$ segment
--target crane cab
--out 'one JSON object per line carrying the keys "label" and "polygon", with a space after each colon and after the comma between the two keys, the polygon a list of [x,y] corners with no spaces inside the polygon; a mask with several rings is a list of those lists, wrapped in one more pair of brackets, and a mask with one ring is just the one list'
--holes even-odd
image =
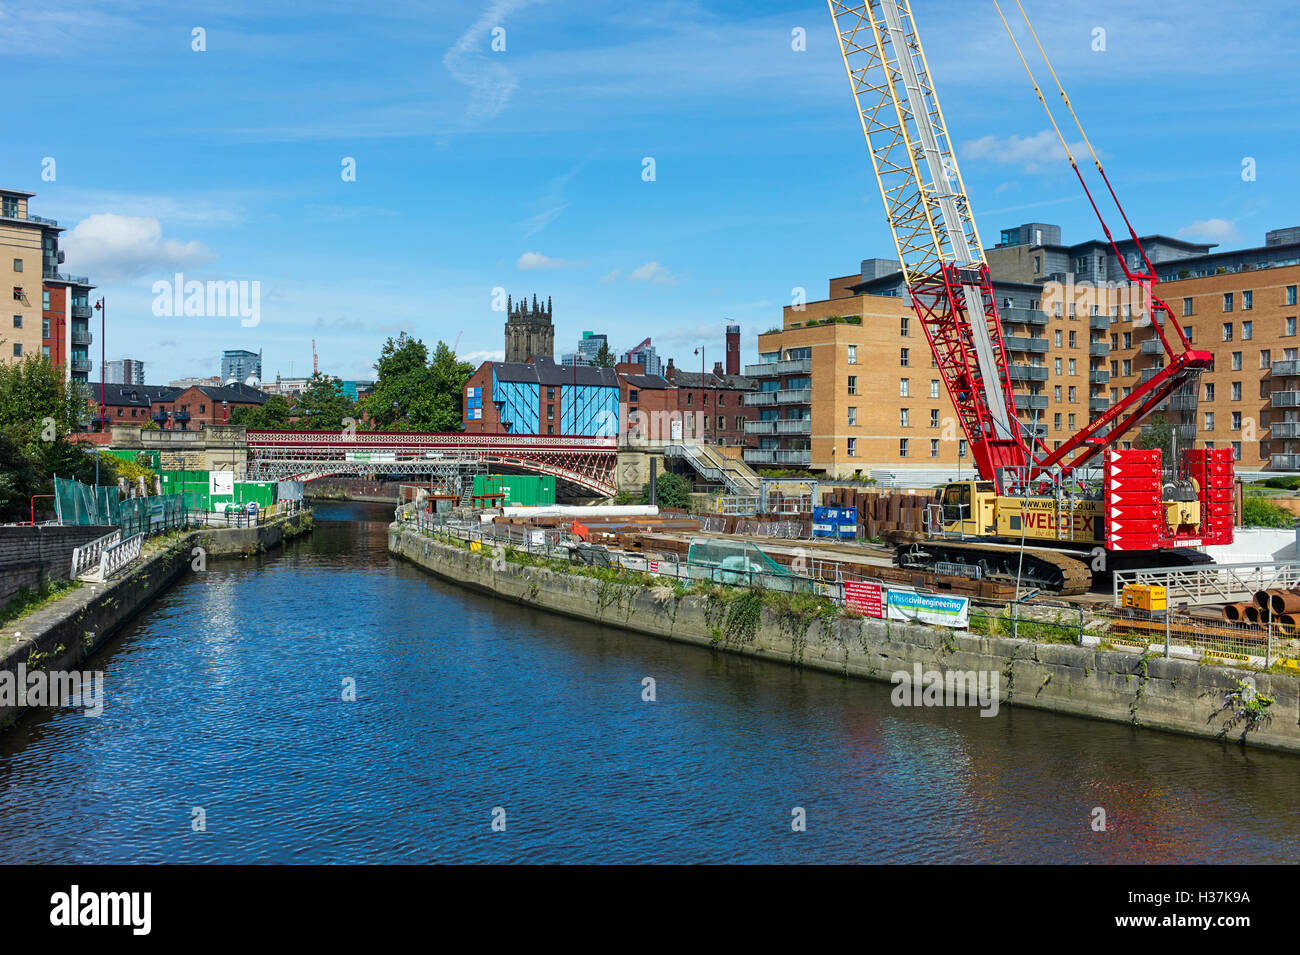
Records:
{"label": "crane cab", "polygon": [[969,536],[978,536],[989,533],[995,527],[995,512],[997,496],[994,483],[985,481],[952,482],[944,488],[940,505],[941,522],[944,532]]}

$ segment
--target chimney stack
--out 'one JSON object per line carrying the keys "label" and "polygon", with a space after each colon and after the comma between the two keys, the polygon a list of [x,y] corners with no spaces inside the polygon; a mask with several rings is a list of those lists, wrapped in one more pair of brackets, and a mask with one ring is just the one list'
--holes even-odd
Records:
{"label": "chimney stack", "polygon": [[740,355],[740,325],[728,325],[726,332],[726,374],[731,375],[739,375],[741,370]]}
{"label": "chimney stack", "polygon": [[664,375],[665,378],[670,381],[675,381],[677,369],[675,368],[673,359],[670,357],[668,360]]}

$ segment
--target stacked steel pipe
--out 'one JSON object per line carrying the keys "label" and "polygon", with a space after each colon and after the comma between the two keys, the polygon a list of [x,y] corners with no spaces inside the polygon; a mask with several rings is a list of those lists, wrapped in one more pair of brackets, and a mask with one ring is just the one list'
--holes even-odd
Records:
{"label": "stacked steel pipe", "polygon": [[1271,622],[1281,631],[1288,634],[1300,632],[1300,589],[1287,589],[1275,588],[1256,592],[1252,601],[1227,604],[1221,609],[1224,622],[1242,625],[1265,627]]}

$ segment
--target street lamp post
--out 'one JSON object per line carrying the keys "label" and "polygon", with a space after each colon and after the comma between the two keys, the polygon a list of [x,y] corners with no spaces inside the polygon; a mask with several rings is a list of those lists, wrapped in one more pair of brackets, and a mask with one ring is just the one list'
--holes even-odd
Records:
{"label": "street lamp post", "polygon": [[[102,297],[93,307],[101,313],[101,363],[100,367],[101,387],[101,403],[99,408],[100,428],[100,434],[104,432],[105,425],[106,389],[106,377],[104,363],[106,352],[105,334],[106,330],[106,312],[105,299]],[[97,449],[96,461],[95,484],[99,486],[99,454]],[[68,289],[66,295],[71,296],[71,289]],[[65,299],[65,306],[69,301]]]}

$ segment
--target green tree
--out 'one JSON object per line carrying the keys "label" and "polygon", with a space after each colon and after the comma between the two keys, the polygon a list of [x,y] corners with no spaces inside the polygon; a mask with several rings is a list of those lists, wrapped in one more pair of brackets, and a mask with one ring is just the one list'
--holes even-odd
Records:
{"label": "green tree", "polygon": [[286,398],[280,395],[272,395],[261,406],[241,405],[232,410],[229,419],[230,424],[244,427],[251,430],[286,430],[290,428],[291,407]]}
{"label": "green tree", "polygon": [[362,409],[371,419],[371,426],[385,430],[397,429],[426,432],[459,431],[462,424],[462,394],[473,369],[469,363],[459,360],[452,349],[440,340],[431,359],[427,348],[421,340],[402,333],[397,339],[388,338],[376,363],[377,380],[373,390],[363,403]]}
{"label": "green tree", "polygon": [[[662,508],[674,508],[689,509],[690,503],[689,495],[692,489],[690,482],[685,478],[671,472],[666,471],[658,474],[657,479],[656,493],[657,505]],[[642,504],[649,503],[649,485],[645,485],[642,492]]]}
{"label": "green tree", "polygon": [[1164,414],[1155,414],[1143,424],[1140,435],[1134,444],[1135,449],[1148,450],[1155,449],[1161,451],[1164,467],[1172,467],[1175,463],[1175,430]]}
{"label": "green tree", "polygon": [[594,359],[595,366],[605,368],[612,368],[615,364],[615,358],[606,341],[601,344]]}
{"label": "green tree", "polygon": [[350,418],[355,420],[357,412],[354,403],[344,392],[341,379],[315,372],[307,385],[296,397],[293,406],[293,411],[297,418],[295,427],[299,430],[326,431],[340,431],[345,427],[344,419]]}

